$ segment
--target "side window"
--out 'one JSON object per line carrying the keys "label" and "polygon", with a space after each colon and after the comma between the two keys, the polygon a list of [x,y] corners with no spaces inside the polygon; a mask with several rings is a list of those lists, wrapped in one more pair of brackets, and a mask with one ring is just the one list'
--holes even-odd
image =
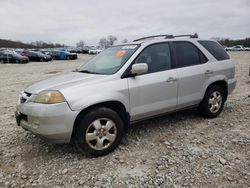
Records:
{"label": "side window", "polygon": [[158,43],[160,44],[155,44],[148,47],[143,50],[136,59],[135,62],[136,63],[144,63],[148,64],[148,73],[150,73],[162,71],[167,70],[171,68],[171,58],[169,44],[167,43]]}
{"label": "side window", "polygon": [[201,41],[197,41],[207,50],[218,60],[223,60],[230,59],[229,55],[226,52],[220,44],[214,41],[207,41],[199,40]]}
{"label": "side window", "polygon": [[177,67],[183,67],[195,65],[207,62],[207,58],[198,50],[198,48],[191,43],[189,42],[173,42],[173,45],[174,47]]}

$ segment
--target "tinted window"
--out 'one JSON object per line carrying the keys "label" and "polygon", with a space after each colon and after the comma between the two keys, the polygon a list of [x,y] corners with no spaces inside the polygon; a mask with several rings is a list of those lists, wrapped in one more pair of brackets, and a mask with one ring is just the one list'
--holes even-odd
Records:
{"label": "tinted window", "polygon": [[[195,46],[189,42],[173,42],[174,50],[175,50],[177,67],[183,67],[187,66],[196,65],[207,61],[206,57],[198,50],[196,46]],[[203,60],[201,61],[200,62],[200,57]]]}
{"label": "tinted window", "polygon": [[214,41],[199,41],[199,43],[211,53],[217,60],[221,60],[230,59],[229,55],[226,52],[221,45]]}
{"label": "tinted window", "polygon": [[150,73],[167,70],[171,68],[171,60],[170,49],[168,43],[162,43],[158,44],[155,44],[150,46],[143,50],[137,58],[136,57],[135,63],[147,63],[148,65],[148,73]]}
{"label": "tinted window", "polygon": [[199,51],[200,61],[202,63],[206,63],[208,60],[205,56],[201,51]]}

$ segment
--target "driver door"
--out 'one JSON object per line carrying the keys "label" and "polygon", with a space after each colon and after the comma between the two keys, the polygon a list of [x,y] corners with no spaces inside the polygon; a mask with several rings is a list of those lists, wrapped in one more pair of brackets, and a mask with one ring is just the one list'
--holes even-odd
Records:
{"label": "driver door", "polygon": [[127,78],[128,82],[131,108],[130,110],[131,116],[132,121],[141,119],[175,110],[177,105],[177,73],[175,69],[171,69],[172,67],[171,55],[169,45],[168,43],[159,43],[147,47],[139,54],[134,63],[148,63],[148,73]]}

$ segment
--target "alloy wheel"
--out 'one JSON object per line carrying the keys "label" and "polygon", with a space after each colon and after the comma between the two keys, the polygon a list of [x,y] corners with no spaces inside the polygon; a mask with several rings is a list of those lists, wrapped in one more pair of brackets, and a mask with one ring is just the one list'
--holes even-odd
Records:
{"label": "alloy wheel", "polygon": [[94,121],[89,125],[85,134],[85,138],[87,143],[92,149],[99,150],[103,150],[109,147],[115,140],[117,136],[117,129],[115,124],[111,119],[105,118],[99,118]]}
{"label": "alloy wheel", "polygon": [[210,96],[208,104],[209,105],[209,109],[212,113],[216,113],[220,110],[222,103],[222,97],[220,92],[216,91],[214,91]]}

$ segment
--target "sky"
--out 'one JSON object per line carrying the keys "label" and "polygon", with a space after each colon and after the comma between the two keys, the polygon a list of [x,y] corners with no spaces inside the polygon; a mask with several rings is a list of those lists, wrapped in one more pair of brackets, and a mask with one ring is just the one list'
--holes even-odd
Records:
{"label": "sky", "polygon": [[89,45],[94,45],[98,44],[100,38],[110,35],[115,35],[118,39],[118,43],[126,38],[130,41],[139,37],[157,34],[192,34],[196,32],[203,38],[222,37],[226,38],[239,39],[250,37],[250,0],[0,0],[0,38],[29,42],[41,40],[47,42],[59,43],[69,45],[74,45],[82,39]]}

